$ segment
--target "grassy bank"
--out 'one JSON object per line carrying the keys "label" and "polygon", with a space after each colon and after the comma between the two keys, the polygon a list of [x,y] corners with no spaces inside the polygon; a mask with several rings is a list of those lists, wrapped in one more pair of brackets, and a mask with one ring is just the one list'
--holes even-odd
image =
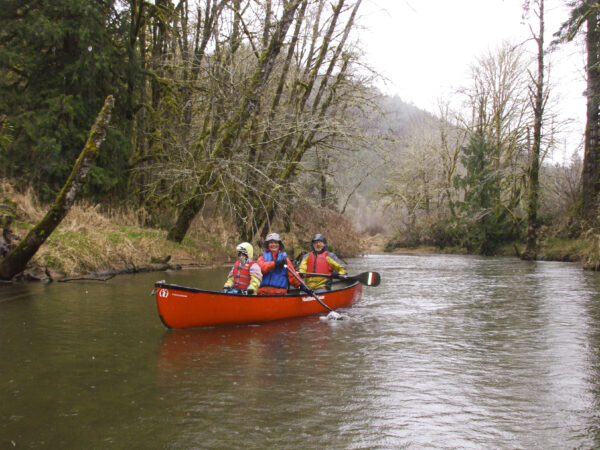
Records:
{"label": "grassy bank", "polygon": [[[234,237],[220,220],[206,220],[200,217],[193,224],[188,235],[180,245],[166,239],[166,231],[141,226],[141,212],[122,210],[102,210],[99,206],[79,203],[73,206],[65,218],[38,251],[28,265],[28,272],[35,275],[47,272],[55,279],[124,268],[135,268],[166,261],[171,265],[188,266],[210,266],[223,264],[230,259]],[[15,211],[10,229],[13,239],[22,239],[27,233],[46,213],[48,206],[40,204],[31,191],[17,192],[8,182],[1,182],[0,187],[0,203],[10,204]]]}
{"label": "grassy bank", "polygon": [[[181,245],[166,239],[167,231],[160,229],[143,227],[143,212],[123,209],[108,210],[99,206],[80,203],[73,206],[68,214],[30,262],[28,271],[34,275],[48,273],[52,279],[58,279],[114,270],[133,269],[166,262],[175,267],[212,267],[233,263],[235,246],[240,240],[233,227],[221,217],[213,218],[198,215]],[[282,234],[288,254],[297,257],[310,248],[310,238],[316,232],[327,234],[333,251],[343,258],[384,251],[390,240],[383,235],[369,236],[355,232],[347,219],[334,213],[317,210],[306,213],[307,217],[295,217],[294,231]],[[596,270],[600,267],[600,236],[591,232],[578,239],[562,239],[555,237],[547,237],[541,241],[539,258],[545,260],[577,262],[585,268]],[[0,204],[8,202],[15,211],[10,229],[19,240],[46,214],[48,206],[39,204],[31,192],[17,193],[8,182],[0,182]],[[465,254],[464,249],[456,248],[441,249],[429,246],[415,247],[397,247],[393,252],[404,253],[448,253]],[[499,251],[500,255],[518,256],[513,244],[503,246]],[[255,252],[261,251],[255,242]]]}
{"label": "grassy bank", "polygon": [[[122,209],[108,210],[92,205],[79,203],[73,206],[65,218],[38,251],[28,265],[28,272],[36,277],[47,272],[53,280],[125,268],[138,268],[166,261],[172,266],[191,267],[209,267],[231,264],[235,255],[235,247],[240,240],[233,230],[233,226],[220,217],[208,218],[200,215],[196,218],[182,243],[178,244],[167,240],[165,230],[143,227],[143,212]],[[320,218],[329,225],[315,230],[316,217],[313,213],[310,219],[297,218],[300,224],[291,233],[282,233],[288,254],[297,256],[310,248],[310,237],[317,231],[326,234],[338,253],[343,257],[358,256],[374,245],[381,245],[382,239],[367,238],[353,231],[349,221],[338,214]],[[17,193],[8,182],[0,182],[0,203],[10,203],[16,212],[10,229],[20,240],[46,213],[48,206],[39,204],[31,192]],[[261,249],[254,242],[256,253]]]}
{"label": "grassy bank", "polygon": [[[600,259],[600,238],[594,235],[574,239],[570,239],[554,237],[543,239],[540,244],[540,251],[538,255],[538,260],[572,262],[581,264],[583,268],[597,271],[600,267],[598,263]],[[455,247],[442,249],[432,246],[420,246],[418,247],[398,247],[392,252],[397,253],[426,254],[431,253],[458,254],[466,254],[466,249]],[[511,256],[518,257],[520,252],[524,251],[525,247],[524,244],[517,244],[517,250],[514,244],[505,244],[498,249],[497,256]]]}
{"label": "grassy bank", "polygon": [[[94,207],[87,205],[76,205],[36,254],[30,263],[33,273],[48,270],[54,279],[123,268],[140,267],[159,262],[163,262],[184,267],[221,265],[229,260],[231,251],[230,238],[224,230],[223,226],[216,221],[200,221],[193,226],[189,234],[181,244],[166,240],[166,231],[142,227],[138,223],[134,215],[117,212],[100,214]],[[22,236],[34,225],[33,221],[19,221],[15,231]]]}

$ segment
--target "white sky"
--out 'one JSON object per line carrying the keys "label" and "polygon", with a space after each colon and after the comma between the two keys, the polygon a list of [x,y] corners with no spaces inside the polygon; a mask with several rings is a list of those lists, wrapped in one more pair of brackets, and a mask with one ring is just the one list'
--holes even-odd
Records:
{"label": "white sky", "polygon": [[[469,85],[469,66],[489,50],[497,48],[502,42],[520,43],[532,37],[529,29],[522,19],[522,0],[363,0],[360,23],[364,27],[360,32],[359,39],[366,54],[367,63],[388,79],[387,84],[378,86],[387,94],[397,95],[404,101],[436,114],[438,99],[450,99],[456,88]],[[573,123],[565,137],[565,141],[553,159],[566,160],[580,145],[585,121],[584,74],[584,59],[582,45],[568,44],[551,57],[552,64],[551,81],[556,84],[551,93],[559,98],[561,115],[566,119],[572,119]],[[569,15],[562,0],[546,0],[546,43],[550,42],[552,35]],[[531,22],[537,31],[537,24],[532,17]]]}

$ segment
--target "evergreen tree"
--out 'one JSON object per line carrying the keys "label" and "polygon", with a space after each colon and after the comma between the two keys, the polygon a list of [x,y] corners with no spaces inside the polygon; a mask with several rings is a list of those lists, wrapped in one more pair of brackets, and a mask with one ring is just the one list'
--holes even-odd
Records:
{"label": "evergreen tree", "polygon": [[[13,129],[13,141],[0,150],[0,176],[21,180],[23,184],[32,184],[44,199],[52,198],[65,181],[86,138],[87,133],[106,96],[113,93],[117,99],[125,98],[124,67],[124,52],[120,50],[122,39],[120,27],[108,27],[114,24],[114,1],[102,2],[91,2],[87,0],[61,0],[30,2],[6,0],[0,10],[0,114],[5,114]],[[130,127],[117,100],[117,107],[114,115],[117,126],[109,131],[104,152],[91,172],[88,194],[98,196],[118,192],[122,189],[129,149],[128,131]]]}
{"label": "evergreen tree", "polygon": [[500,171],[494,166],[497,152],[479,129],[471,137],[469,144],[462,149],[461,161],[466,170],[466,175],[456,175],[454,179],[455,188],[464,190],[464,199],[456,204],[458,211],[463,212],[454,219],[458,233],[457,237],[461,245],[466,247],[469,251],[487,255],[493,254],[502,241],[509,238],[510,232],[510,225],[506,220],[506,215],[501,202],[502,178]]}

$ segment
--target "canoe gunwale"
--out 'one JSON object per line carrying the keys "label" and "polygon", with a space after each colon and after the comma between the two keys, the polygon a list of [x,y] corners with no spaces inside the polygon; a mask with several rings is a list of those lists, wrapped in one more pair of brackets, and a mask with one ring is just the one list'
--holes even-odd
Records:
{"label": "canoe gunwale", "polygon": [[[267,297],[289,298],[304,297],[308,294],[298,289],[289,290],[287,294],[267,294],[256,295],[232,294],[219,291],[205,290],[197,288],[172,284],[161,281],[157,281],[155,284],[155,288],[163,288],[183,291],[200,294],[221,295],[231,297],[256,297],[260,298]],[[350,280],[340,280],[333,283],[334,288],[336,285],[343,286],[339,289],[323,290],[318,290],[314,293],[327,296],[328,293],[340,292],[354,287],[360,281]]]}

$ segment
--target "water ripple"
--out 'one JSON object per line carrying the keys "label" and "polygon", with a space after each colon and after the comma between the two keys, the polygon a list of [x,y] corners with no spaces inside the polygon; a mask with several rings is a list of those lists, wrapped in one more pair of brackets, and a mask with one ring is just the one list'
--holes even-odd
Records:
{"label": "water ripple", "polygon": [[[346,321],[322,321],[316,316],[253,326],[166,331],[159,321],[147,288],[157,275],[147,274],[98,285],[35,286],[28,295],[22,286],[9,295],[20,300],[0,302],[0,343],[4,364],[0,373],[0,446],[67,448],[327,448],[337,449],[442,448],[600,448],[600,277],[573,264],[447,255],[418,256],[385,254],[348,261],[353,274],[376,269],[383,277],[379,288],[364,287],[362,300],[344,311]],[[163,275],[176,284],[222,283],[224,272],[172,273]]]}

